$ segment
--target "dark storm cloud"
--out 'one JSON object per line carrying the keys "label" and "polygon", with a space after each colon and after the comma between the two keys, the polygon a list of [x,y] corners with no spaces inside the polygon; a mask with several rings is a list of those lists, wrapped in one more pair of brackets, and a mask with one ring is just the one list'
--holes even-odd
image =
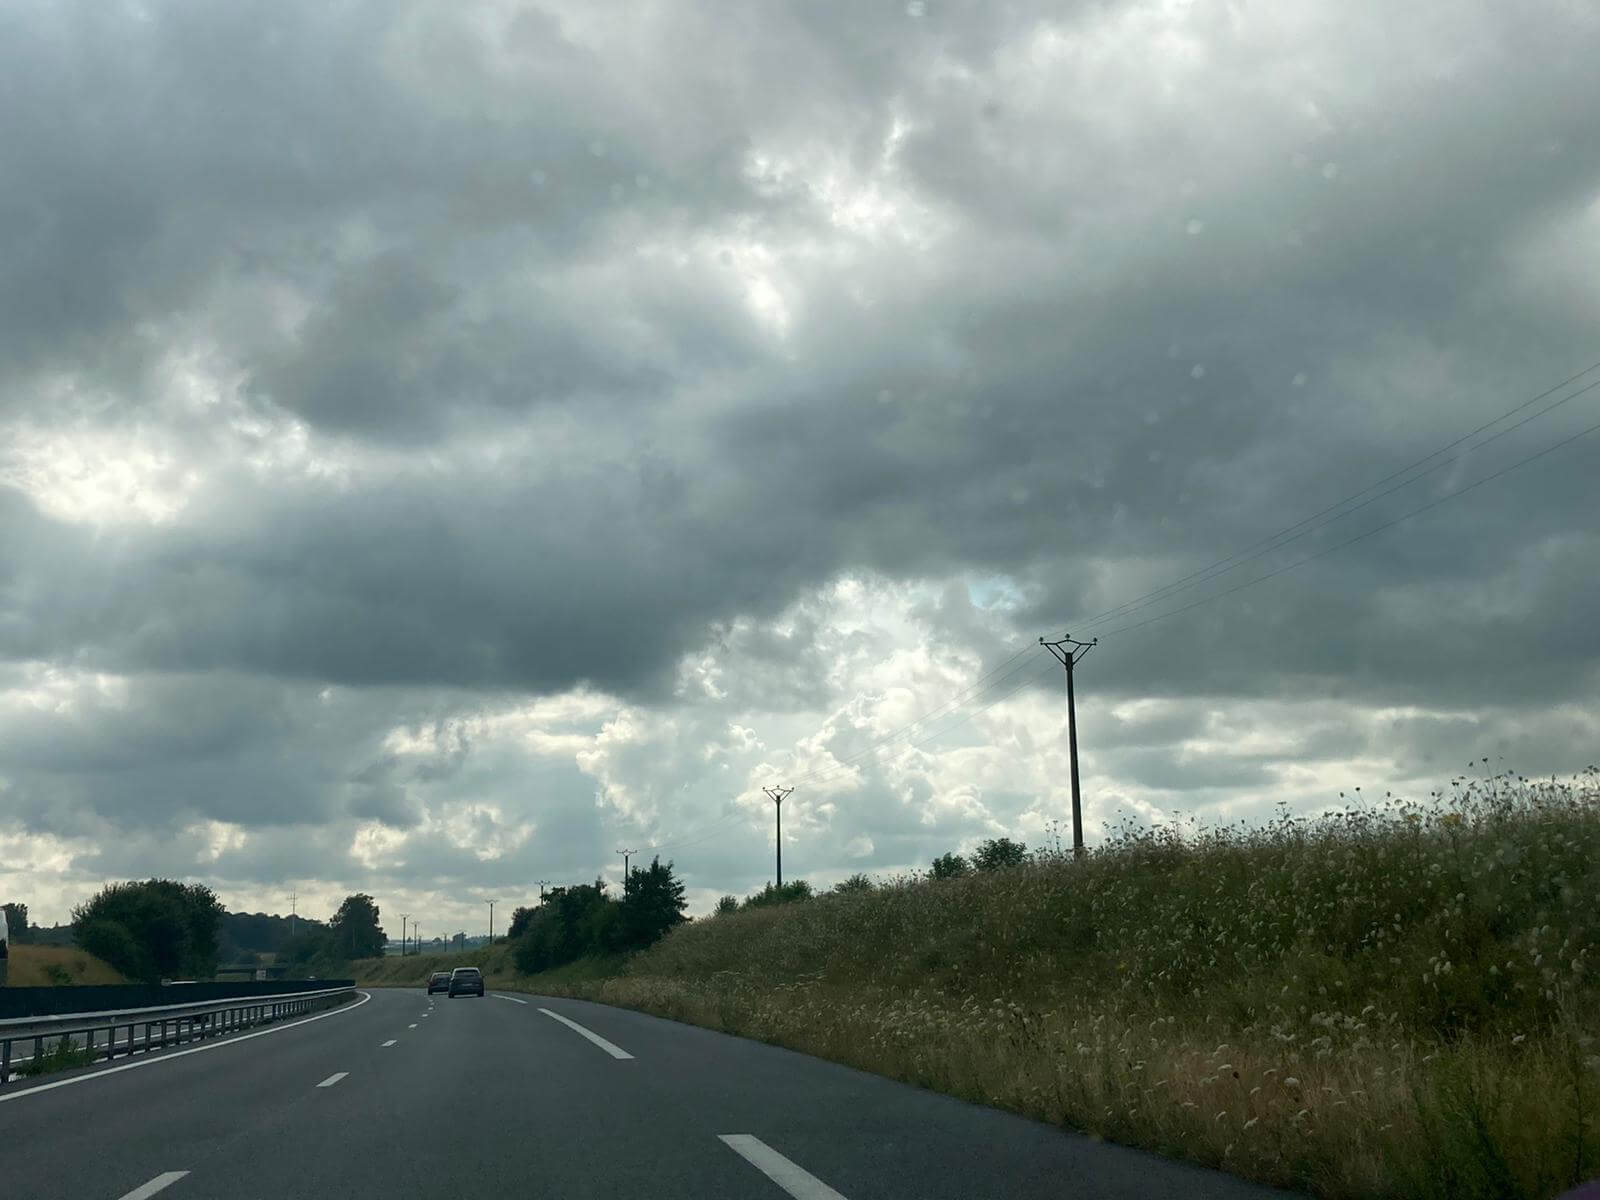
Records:
{"label": "dark storm cloud", "polygon": [[[60,436],[166,434],[173,457],[203,477],[172,520],[97,528],[55,514],[26,470],[0,492],[0,658],[131,677],[129,703],[90,698],[0,729],[0,787],[25,828],[65,834],[203,818],[261,828],[261,843],[223,852],[215,868],[265,880],[289,852],[271,828],[373,820],[397,834],[423,827],[447,788],[497,796],[518,767],[466,748],[415,762],[384,748],[393,727],[580,683],[669,709],[683,656],[721,645],[745,656],[718,684],[730,712],[816,710],[866,652],[833,642],[827,605],[795,602],[838,577],[941,581],[927,653],[1003,658],[1003,637],[948,579],[996,579],[1016,588],[1015,631],[1106,635],[1087,684],[1103,699],[1332,701],[1458,709],[1492,702],[1509,721],[1600,687],[1593,445],[1583,442],[1386,533],[1167,622],[1116,631],[1316,552],[1510,463],[1597,418],[1593,394],[1329,528],[1160,605],[1082,624],[1367,485],[1596,359],[1594,272],[1552,265],[1593,263],[1600,175],[1595,16],[1560,4],[1497,12],[1426,3],[1378,19],[1289,4],[1275,27],[1202,5],[1168,15],[1138,4],[660,6],[618,24],[600,10],[361,4],[11,6],[0,28],[0,418]],[[1103,723],[1105,761],[1150,789],[1264,785],[1270,761],[1174,754],[1192,713]],[[585,782],[572,778],[550,812],[577,861],[605,862]],[[959,827],[920,828],[916,802],[867,834],[890,856]],[[403,861],[420,879],[474,870],[472,851],[436,841]],[[228,402],[182,401],[174,358],[207,363]],[[303,470],[246,467],[245,444],[304,445]],[[484,871],[547,869],[538,837]],[[1307,757],[1354,752],[1337,734],[1313,728],[1299,742]],[[1384,746],[1449,742],[1422,717]],[[860,734],[844,719],[832,743],[846,754]],[[326,870],[356,872],[333,840]]]}

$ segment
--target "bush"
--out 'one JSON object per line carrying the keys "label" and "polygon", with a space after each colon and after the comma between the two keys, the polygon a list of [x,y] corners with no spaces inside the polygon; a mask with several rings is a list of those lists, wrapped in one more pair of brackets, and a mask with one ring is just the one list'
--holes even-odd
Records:
{"label": "bush", "polygon": [[1005,837],[984,841],[973,854],[973,865],[980,871],[988,872],[1022,865],[1027,860],[1027,850],[1025,844],[1013,841]]}
{"label": "bush", "polygon": [[749,897],[743,903],[743,909],[753,909],[790,904],[810,899],[813,895],[811,887],[805,880],[794,880],[779,887],[769,882],[761,891]]}

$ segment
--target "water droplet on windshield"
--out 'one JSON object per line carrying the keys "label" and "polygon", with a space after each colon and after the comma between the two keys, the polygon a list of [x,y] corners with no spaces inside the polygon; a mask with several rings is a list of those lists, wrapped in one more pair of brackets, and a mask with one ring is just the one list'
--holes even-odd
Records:
{"label": "water droplet on windshield", "polygon": [[1204,377],[1206,369],[1203,364],[1197,363],[1192,366],[1190,373],[1191,378],[1198,380]]}
{"label": "water droplet on windshield", "polygon": [[604,157],[607,153],[607,148],[606,143],[602,140],[597,139],[589,142],[589,151],[592,156],[598,158]]}
{"label": "water droplet on windshield", "polygon": [[905,10],[908,16],[915,18],[923,17],[926,13],[927,7],[925,0],[908,0],[905,7]]}
{"label": "water droplet on windshield", "polygon": [[543,188],[546,184],[548,180],[547,173],[542,169],[535,169],[530,172],[528,177],[531,184],[536,188]]}
{"label": "water droplet on windshield", "polygon": [[1338,176],[1340,169],[1338,163],[1330,161],[1324,164],[1321,169],[1321,174],[1325,179],[1332,180]]}
{"label": "water droplet on windshield", "polygon": [[1291,382],[1294,387],[1304,387],[1308,380],[1308,375],[1304,372],[1297,372],[1293,377]]}
{"label": "water droplet on windshield", "polygon": [[1204,222],[1198,219],[1189,219],[1185,227],[1188,235],[1193,236],[1200,234],[1205,228]]}

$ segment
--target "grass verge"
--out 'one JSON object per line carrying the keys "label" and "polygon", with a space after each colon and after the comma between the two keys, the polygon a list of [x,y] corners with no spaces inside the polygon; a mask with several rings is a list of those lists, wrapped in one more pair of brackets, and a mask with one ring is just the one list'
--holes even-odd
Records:
{"label": "grass verge", "polygon": [[35,1077],[90,1065],[98,1061],[98,1056],[90,1049],[71,1046],[64,1037],[55,1045],[40,1055],[20,1065],[14,1074],[24,1077]]}
{"label": "grass verge", "polygon": [[1051,855],[1011,870],[946,882],[904,881],[870,891],[694,922],[633,959],[502,981],[500,985],[595,999],[772,1042],[1105,1137],[1327,1197],[1547,1198],[1600,1171],[1600,1055],[1600,772],[1562,784],[1502,776],[1458,786],[1420,806],[1388,797],[1311,820],[1284,815],[1264,829],[1127,828],[1081,861]]}
{"label": "grass verge", "polygon": [[127,982],[123,975],[102,960],[78,948],[25,944],[13,944],[10,949],[8,986],[63,986],[97,984],[115,984]]}

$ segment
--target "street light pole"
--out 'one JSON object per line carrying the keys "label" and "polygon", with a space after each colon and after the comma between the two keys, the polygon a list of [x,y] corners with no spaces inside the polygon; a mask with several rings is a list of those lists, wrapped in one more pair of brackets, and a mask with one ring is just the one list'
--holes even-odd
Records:
{"label": "street light pole", "polygon": [[493,941],[493,915],[495,900],[491,900],[486,901],[489,907],[489,944],[492,945]]}

